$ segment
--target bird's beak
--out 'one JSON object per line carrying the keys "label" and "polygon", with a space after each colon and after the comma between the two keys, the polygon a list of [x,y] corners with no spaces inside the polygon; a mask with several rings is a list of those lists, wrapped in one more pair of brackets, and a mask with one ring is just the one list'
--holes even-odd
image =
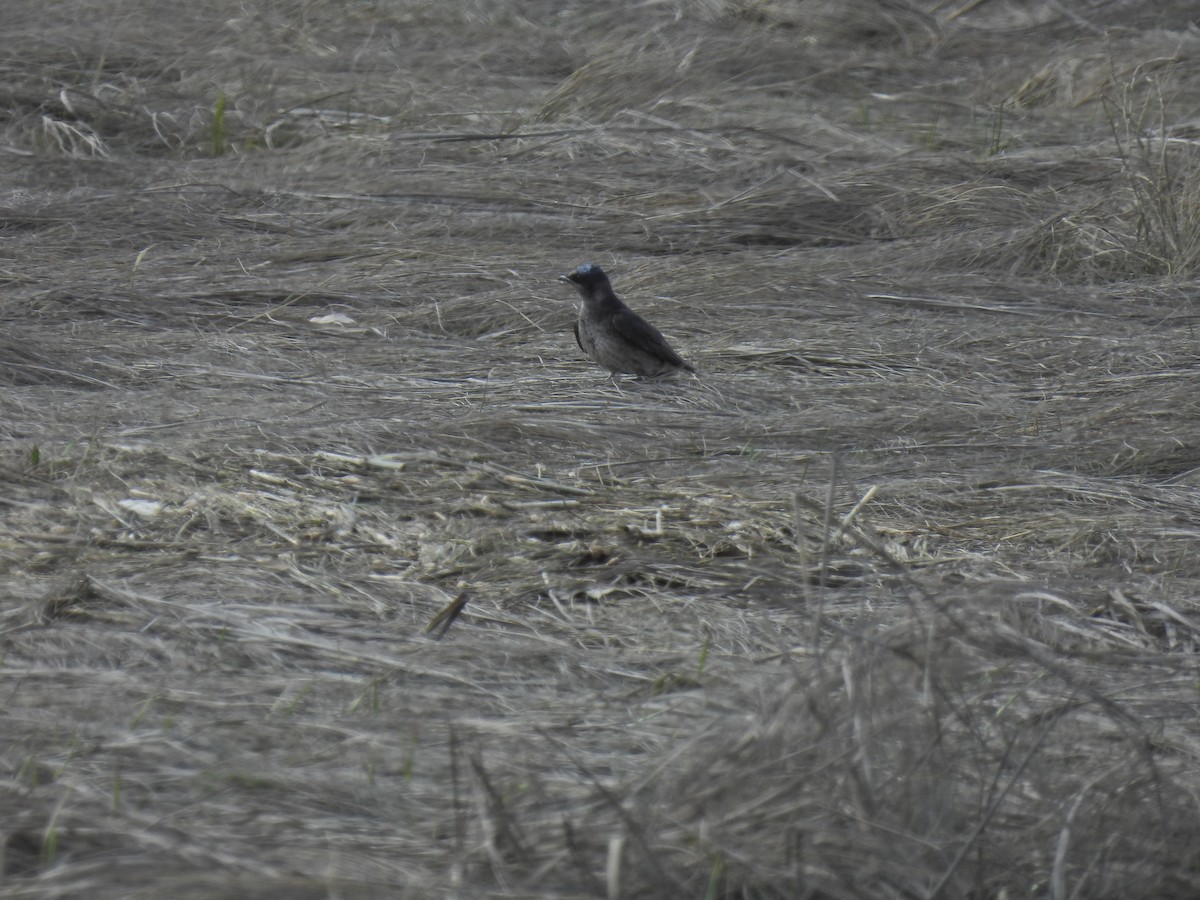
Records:
{"label": "bird's beak", "polygon": [[573,273],[566,273],[560,275],[558,279],[560,282],[569,283],[574,283]]}

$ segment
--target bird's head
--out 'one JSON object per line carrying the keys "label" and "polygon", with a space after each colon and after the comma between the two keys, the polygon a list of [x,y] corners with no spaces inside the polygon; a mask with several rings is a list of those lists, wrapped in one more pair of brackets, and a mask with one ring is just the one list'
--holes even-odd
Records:
{"label": "bird's head", "polygon": [[571,272],[560,276],[560,280],[575,285],[582,293],[594,288],[608,286],[609,282],[606,274],[600,267],[589,263],[584,263]]}

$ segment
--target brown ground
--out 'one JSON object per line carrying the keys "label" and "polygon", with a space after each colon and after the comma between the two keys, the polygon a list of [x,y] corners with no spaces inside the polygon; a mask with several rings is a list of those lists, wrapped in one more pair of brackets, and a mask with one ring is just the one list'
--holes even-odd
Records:
{"label": "brown ground", "polygon": [[[666,0],[657,3],[148,0],[8,0],[0,93],[0,384],[0,776],[0,894],[22,898],[1125,898],[1200,897],[1200,439],[1195,279],[1200,257],[1200,39],[1192,3],[1095,0]],[[610,383],[569,336],[576,297],[555,275],[587,260],[606,266],[619,289],[702,373],[664,384]],[[425,626],[462,591],[468,604],[439,641]]]}

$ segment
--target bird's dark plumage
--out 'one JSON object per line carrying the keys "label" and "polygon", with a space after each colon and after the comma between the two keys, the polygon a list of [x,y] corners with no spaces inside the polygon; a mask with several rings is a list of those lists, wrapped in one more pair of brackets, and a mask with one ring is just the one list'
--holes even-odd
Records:
{"label": "bird's dark plumage", "polygon": [[632,310],[615,294],[606,274],[597,266],[585,264],[560,278],[576,287],[584,301],[574,328],[576,339],[581,349],[597,363],[614,375],[624,373],[647,377],[653,377],[676,373],[680,370],[696,371],[676,353],[657,329]]}

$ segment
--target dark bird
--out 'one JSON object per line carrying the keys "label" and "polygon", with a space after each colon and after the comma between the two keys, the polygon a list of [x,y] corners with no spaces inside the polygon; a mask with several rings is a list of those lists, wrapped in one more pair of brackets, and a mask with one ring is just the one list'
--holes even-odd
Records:
{"label": "dark bird", "polygon": [[680,369],[692,372],[697,371],[676,353],[657,329],[628,307],[615,293],[605,272],[596,265],[583,264],[572,272],[561,276],[560,280],[573,284],[584,300],[574,330],[578,345],[587,355],[613,375],[625,373],[645,377],[654,377],[677,373]]}

